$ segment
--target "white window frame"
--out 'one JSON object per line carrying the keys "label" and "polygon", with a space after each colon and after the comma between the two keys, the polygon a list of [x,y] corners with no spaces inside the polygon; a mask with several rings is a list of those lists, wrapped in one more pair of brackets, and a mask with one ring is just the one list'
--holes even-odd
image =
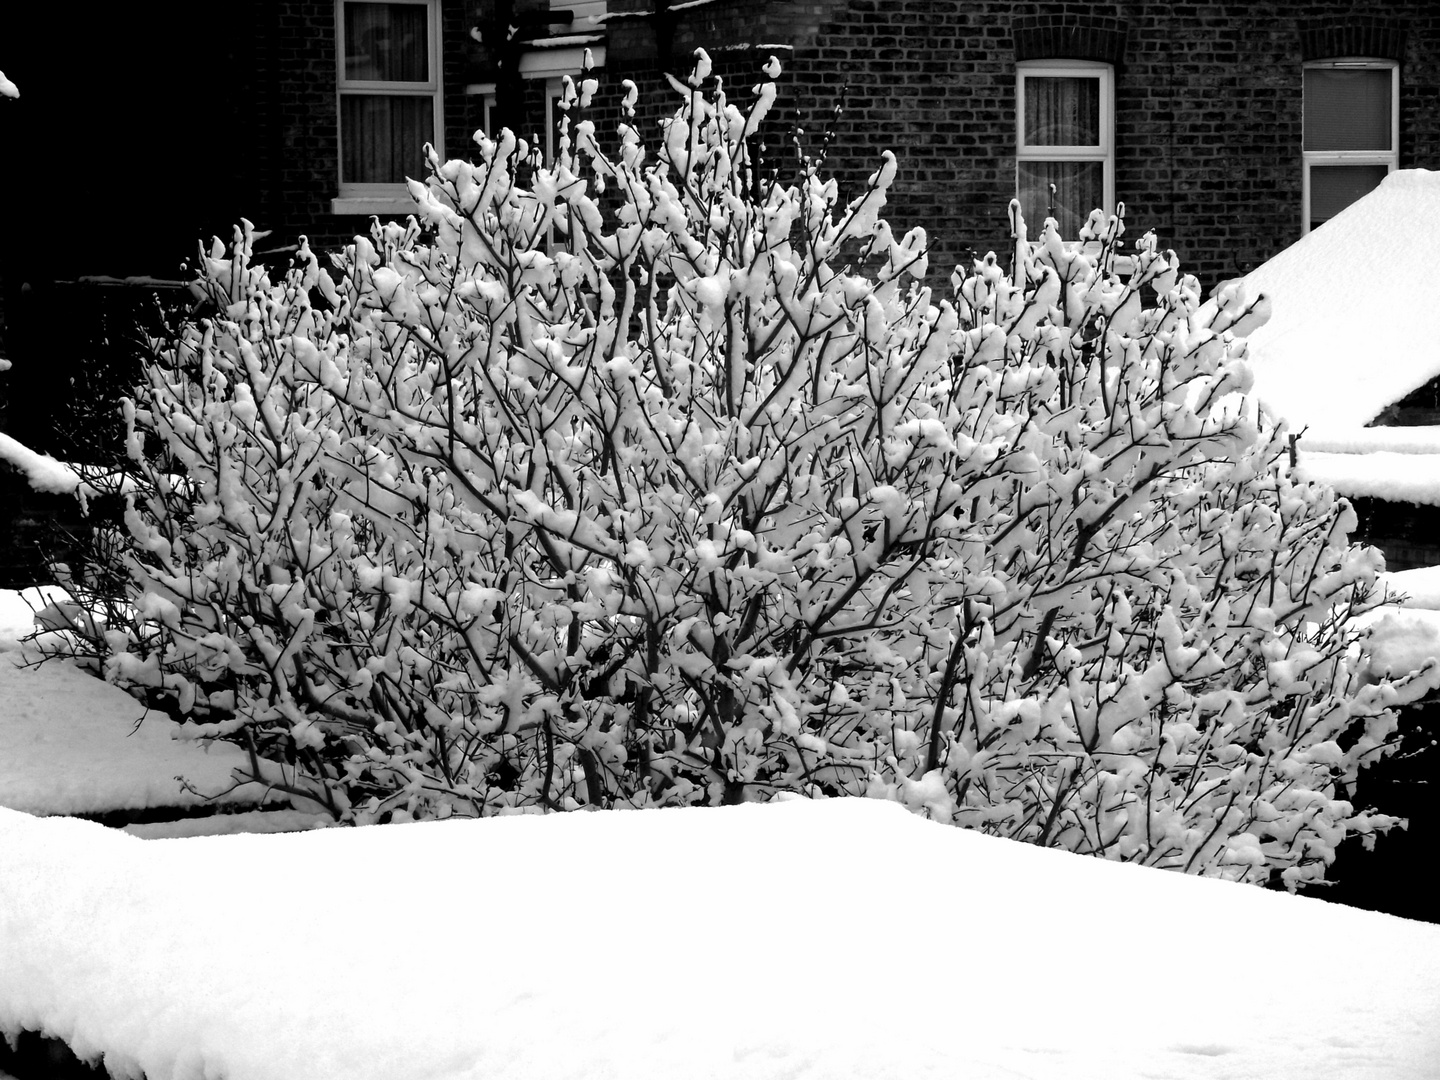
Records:
{"label": "white window frame", "polygon": [[[522,55],[519,70],[522,81],[532,84],[543,79],[545,90],[544,133],[531,130],[516,133],[517,137],[533,143],[532,136],[540,139],[540,148],[548,160],[553,160],[555,144],[555,120],[554,100],[561,95],[564,76],[570,76],[578,87],[586,75],[583,69],[584,52],[589,48],[595,69],[604,68],[605,46],[597,34],[592,41],[585,38],[586,44],[572,47],[533,48]],[[484,130],[492,139],[497,134],[491,130],[497,97],[497,85],[493,82],[467,84],[465,94],[482,97],[482,122]],[[557,4],[561,8],[572,7],[568,4]]]}
{"label": "white window frame", "polygon": [[[563,94],[563,76],[550,76],[545,79],[545,109],[543,150],[547,167],[553,167],[556,158],[558,134],[556,127],[560,118],[560,113],[556,106],[558,100]],[[570,75],[578,88],[581,76],[578,71]]]}
{"label": "white window frame", "polygon": [[[521,58],[520,73],[523,80],[544,80],[545,91],[544,132],[539,143],[548,164],[554,160],[557,134],[555,128],[558,116],[554,107],[555,101],[562,93],[564,76],[570,76],[578,89],[582,80],[587,77],[583,70],[585,44],[555,48],[532,49]],[[592,59],[597,68],[605,66],[605,50],[598,38],[591,48]],[[523,137],[529,139],[536,132],[528,132]]]}
{"label": "white window frame", "polygon": [[[1020,187],[1020,166],[1025,161],[1102,161],[1103,211],[1112,215],[1115,209],[1114,68],[1108,63],[1093,61],[1053,60],[1023,61],[1016,64],[1016,164],[1014,189],[1018,198]],[[1025,140],[1025,85],[1027,77],[1096,78],[1100,85],[1100,143],[1093,146],[1029,146]],[[1027,222],[1027,230],[1037,235],[1042,222]],[[1077,238],[1069,237],[1066,242],[1075,242]]]}
{"label": "white window frame", "polygon": [[1316,166],[1355,165],[1386,165],[1388,174],[1399,169],[1399,151],[1400,75],[1398,62],[1360,57],[1339,58],[1305,62],[1304,69],[1390,70],[1392,79],[1390,151],[1309,151],[1303,149],[1304,128],[1302,115],[1302,236],[1311,232],[1311,169]]}
{"label": "white window frame", "polygon": [[481,106],[481,129],[489,138],[494,138],[495,134],[492,130],[493,118],[497,100],[497,87],[495,83],[474,83],[466,85],[465,92],[468,96],[479,97]]}
{"label": "white window frame", "polygon": [[347,79],[345,69],[344,7],[347,2],[364,2],[364,0],[335,0],[335,16],[337,56],[336,129],[338,154],[336,167],[337,197],[332,199],[331,212],[335,214],[382,214],[405,213],[414,208],[406,184],[347,183],[340,178],[344,154],[341,99],[346,93],[384,94],[388,95],[430,97],[433,102],[434,129],[429,141],[443,157],[442,135],[444,131],[440,0],[378,0],[382,2],[422,6],[427,9],[428,67],[430,78],[427,82],[401,82]]}

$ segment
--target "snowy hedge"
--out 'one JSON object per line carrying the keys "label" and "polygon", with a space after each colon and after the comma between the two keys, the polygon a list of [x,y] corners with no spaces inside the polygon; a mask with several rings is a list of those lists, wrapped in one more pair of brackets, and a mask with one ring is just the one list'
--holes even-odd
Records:
{"label": "snowy hedge", "polygon": [[[1280,466],[1281,435],[1233,403],[1249,384],[1240,337],[1264,312],[1232,289],[1202,325],[1197,284],[1147,234],[1118,269],[1122,221],[1093,214],[1077,247],[1047,228],[1030,244],[1017,210],[1014,274],[992,256],[955,272],[951,298],[931,294],[923,230],[897,238],[878,216],[897,168],[890,154],[848,206],[812,165],[790,184],[753,168],[753,137],[775,97],[775,62],[743,111],[714,86],[704,54],[652,153],[626,123],[611,153],[582,115],[596,86],[569,87],[557,160],[545,163],[511,134],[479,139],[477,162],[433,160],[409,225],[377,225],[326,269],[303,245],[297,268],[275,279],[253,262],[247,230],[203,258],[199,282],[214,309],[158,351],[128,414],[135,475],[125,564],[136,621],[103,639],[107,677],[172,702],[202,734],[249,745],[257,774],[323,800],[342,821],[532,810],[732,802],[788,793],[890,797],[938,820],[1078,852],[1245,880],[1317,881],[1343,835],[1389,824],[1350,801],[1360,767],[1389,751],[1397,706],[1436,685],[1435,671],[1362,686],[1365,638],[1350,619],[1375,601],[1378,554],[1346,545],[1354,515],[1327,488],[1291,481]],[[859,268],[837,265],[840,250],[862,252]]]}

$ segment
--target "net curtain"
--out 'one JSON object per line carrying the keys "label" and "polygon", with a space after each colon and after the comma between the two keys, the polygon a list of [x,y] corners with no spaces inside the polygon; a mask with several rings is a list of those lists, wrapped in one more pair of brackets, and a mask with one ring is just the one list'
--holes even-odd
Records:
{"label": "net curtain", "polygon": [[[1048,147],[1091,148],[1100,154],[1100,79],[1092,77],[1027,76],[1024,87],[1024,141],[1028,149]],[[1022,159],[1019,163],[1019,197],[1031,235],[1037,235],[1046,216],[1056,216],[1063,236],[1072,240],[1093,209],[1104,204],[1104,160]]]}
{"label": "net curtain", "polygon": [[[434,103],[431,95],[341,91],[341,117],[343,150],[342,181],[346,183],[398,183],[423,171],[423,144],[433,136]],[[428,7],[415,4],[347,3],[344,10],[345,44],[345,77],[347,81],[426,83],[430,79],[427,23]]]}

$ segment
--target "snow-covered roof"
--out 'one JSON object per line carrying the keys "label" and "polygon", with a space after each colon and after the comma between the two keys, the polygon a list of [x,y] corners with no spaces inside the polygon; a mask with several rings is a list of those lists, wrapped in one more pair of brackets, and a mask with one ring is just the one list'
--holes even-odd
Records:
{"label": "snow-covered roof", "polygon": [[1306,479],[1325,483],[1346,498],[1371,497],[1393,502],[1440,506],[1440,447],[1434,453],[1403,453],[1384,450],[1368,450],[1336,453],[1315,451],[1308,448],[1308,437],[1299,441],[1298,475]]}
{"label": "snow-covered roof", "polygon": [[1225,1076],[1285,1080],[1421,1080],[1440,1059],[1440,927],[1247,886],[1043,849],[921,820],[896,804],[861,798],[705,809],[618,811],[147,841],[79,821],[0,812],[0,1030],[26,1025],[67,1039],[82,1056],[102,1052],[117,1075],[243,1080],[561,1080],[664,1077],[679,1080],[1198,1080]]}
{"label": "snow-covered roof", "polygon": [[1392,173],[1375,190],[1244,277],[1248,294],[1264,291],[1273,298],[1273,318],[1248,336],[1257,394],[1271,410],[1288,420],[1293,431],[1309,425],[1317,434],[1353,430],[1372,420],[1385,408],[1440,374],[1440,333],[1435,329],[1440,310],[1440,278],[1433,266],[1440,247],[1440,172],[1404,170]]}

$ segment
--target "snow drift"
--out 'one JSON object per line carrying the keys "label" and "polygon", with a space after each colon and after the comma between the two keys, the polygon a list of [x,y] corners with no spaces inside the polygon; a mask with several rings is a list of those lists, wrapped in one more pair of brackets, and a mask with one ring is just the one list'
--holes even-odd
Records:
{"label": "snow drift", "polygon": [[1294,431],[1309,424],[1317,438],[1363,427],[1385,408],[1440,374],[1440,339],[1433,331],[1434,312],[1440,307],[1440,286],[1431,267],[1433,252],[1440,248],[1440,173],[1417,169],[1392,172],[1378,188],[1244,277],[1249,294],[1268,293],[1274,302],[1271,320],[1248,335],[1255,391],[1266,406],[1289,421]]}
{"label": "snow drift", "polygon": [[[1221,1076],[1303,1080],[1432,1077],[1440,1054],[1440,928],[1294,896],[1057,852],[926,822],[891,802],[852,800],[518,817],[145,842],[78,821],[0,812],[0,1028],[45,1030],[124,1075],[170,1080],[419,1080],[540,1080],[665,1077],[671,1080],[1067,1080]],[[256,930],[258,910],[287,912]]]}

